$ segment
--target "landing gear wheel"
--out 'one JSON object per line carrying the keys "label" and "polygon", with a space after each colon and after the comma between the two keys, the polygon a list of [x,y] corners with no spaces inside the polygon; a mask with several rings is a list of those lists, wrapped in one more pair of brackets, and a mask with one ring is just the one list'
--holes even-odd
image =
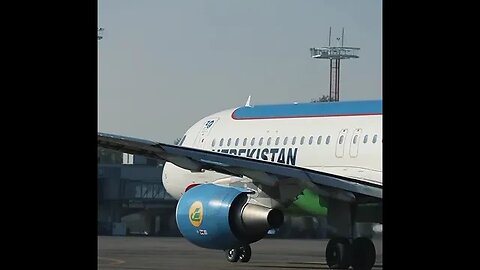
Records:
{"label": "landing gear wheel", "polygon": [[329,241],[326,248],[326,256],[327,264],[329,268],[342,269],[346,269],[350,266],[351,260],[351,245],[348,239],[344,238],[334,238]]}
{"label": "landing gear wheel", "polygon": [[248,262],[250,260],[251,256],[251,249],[250,245],[245,245],[247,246],[242,246],[239,248],[240,254],[239,258],[241,262]]}
{"label": "landing gear wheel", "polygon": [[354,270],[370,270],[374,266],[376,258],[376,253],[375,248],[371,240],[367,238],[361,237],[355,239],[352,244],[352,266]]}
{"label": "landing gear wheel", "polygon": [[229,249],[225,250],[225,252],[227,260],[228,261],[233,263],[238,261],[240,256],[240,252],[238,248],[231,248],[233,249]]}

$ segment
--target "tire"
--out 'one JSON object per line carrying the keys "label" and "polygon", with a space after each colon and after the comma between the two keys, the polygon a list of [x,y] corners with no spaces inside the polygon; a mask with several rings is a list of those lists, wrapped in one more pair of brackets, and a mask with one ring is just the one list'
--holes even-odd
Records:
{"label": "tire", "polygon": [[239,251],[240,255],[239,257],[241,262],[248,262],[250,260],[251,256],[251,249],[250,245],[246,245],[239,248],[240,252]]}
{"label": "tire", "polygon": [[326,256],[327,264],[329,268],[338,269],[346,269],[350,266],[351,262],[351,245],[348,239],[344,238],[334,238],[329,241],[327,245],[326,252]]}
{"label": "tire", "polygon": [[227,260],[228,261],[232,263],[236,262],[240,259],[239,258],[240,253],[238,248],[231,248],[233,249],[229,249],[225,250],[225,252]]}
{"label": "tire", "polygon": [[376,252],[375,247],[373,243],[370,239],[364,237],[360,237],[355,239],[352,244],[352,266],[354,270],[370,270],[374,266],[376,258]]}

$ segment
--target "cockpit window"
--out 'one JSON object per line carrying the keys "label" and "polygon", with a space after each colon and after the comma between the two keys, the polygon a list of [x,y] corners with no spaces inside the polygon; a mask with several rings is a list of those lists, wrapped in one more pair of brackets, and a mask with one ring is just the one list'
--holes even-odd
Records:
{"label": "cockpit window", "polygon": [[182,146],[183,143],[186,137],[186,135],[184,135],[178,145],[181,146]]}

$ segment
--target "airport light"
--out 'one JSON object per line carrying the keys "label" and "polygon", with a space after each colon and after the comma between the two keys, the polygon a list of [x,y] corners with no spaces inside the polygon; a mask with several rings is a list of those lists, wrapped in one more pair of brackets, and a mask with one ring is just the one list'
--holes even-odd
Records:
{"label": "airport light", "polygon": [[344,47],[344,30],[342,27],[342,34],[341,38],[336,38],[338,44],[341,40],[341,46],[331,46],[331,28],[330,26],[329,35],[329,43],[328,47],[310,48],[311,57],[317,59],[330,59],[330,93],[329,97],[330,101],[339,101],[339,97],[340,67],[340,60],[344,59],[359,58],[357,54],[360,48],[350,47]]}
{"label": "airport light", "polygon": [[97,33],[97,40],[99,40],[103,39],[102,32],[103,34],[104,28],[98,28]]}

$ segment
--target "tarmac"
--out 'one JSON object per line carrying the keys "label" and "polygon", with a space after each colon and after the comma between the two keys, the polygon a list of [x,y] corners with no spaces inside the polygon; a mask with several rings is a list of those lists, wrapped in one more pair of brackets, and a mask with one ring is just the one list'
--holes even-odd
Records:
{"label": "tarmac", "polygon": [[[182,237],[170,237],[98,236],[98,269],[170,269],[180,270],[185,269],[191,270],[214,269],[234,269],[239,270],[252,269],[329,269],[325,260],[325,250],[328,240],[312,239],[264,239],[252,244],[252,256],[249,263],[231,263],[226,260],[224,252],[219,250],[211,250],[198,247],[192,244]],[[374,269],[383,269],[382,262],[382,238],[373,240],[376,249],[377,257]]]}

